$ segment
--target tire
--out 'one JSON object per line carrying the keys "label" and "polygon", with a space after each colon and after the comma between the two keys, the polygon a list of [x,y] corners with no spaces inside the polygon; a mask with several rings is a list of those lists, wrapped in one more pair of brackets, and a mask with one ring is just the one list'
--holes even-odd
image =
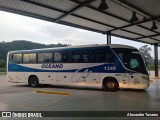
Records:
{"label": "tire", "polygon": [[38,87],[39,83],[38,78],[35,76],[33,76],[29,78],[29,86],[32,87]]}
{"label": "tire", "polygon": [[103,85],[103,86],[105,89],[106,90],[112,92],[113,92],[117,91],[118,87],[118,85],[117,81],[113,80],[106,80]]}

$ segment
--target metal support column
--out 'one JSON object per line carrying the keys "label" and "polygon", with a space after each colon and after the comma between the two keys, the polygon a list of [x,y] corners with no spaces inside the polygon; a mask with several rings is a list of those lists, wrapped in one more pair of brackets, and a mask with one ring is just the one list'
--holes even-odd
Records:
{"label": "metal support column", "polygon": [[154,50],[155,62],[154,61],[155,65],[155,77],[158,77],[159,75],[158,71],[159,73],[158,68],[158,45],[156,44],[154,44]]}
{"label": "metal support column", "polygon": [[107,44],[111,44],[111,32],[107,32]]}

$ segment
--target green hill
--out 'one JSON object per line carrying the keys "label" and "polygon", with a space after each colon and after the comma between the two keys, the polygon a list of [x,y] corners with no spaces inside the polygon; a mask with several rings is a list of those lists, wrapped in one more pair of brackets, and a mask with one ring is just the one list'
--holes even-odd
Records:
{"label": "green hill", "polygon": [[58,47],[69,46],[66,44],[59,44],[61,43],[55,44],[49,44],[49,45],[37,43],[32,42],[23,40],[15,40],[17,41],[7,42],[0,42],[0,59],[5,60],[6,60],[6,56],[8,52],[8,51],[21,50],[28,50],[33,49],[48,48]]}
{"label": "green hill", "polygon": [[7,54],[9,51],[20,50],[27,50],[34,49],[47,48],[60,47],[69,46],[66,44],[59,44],[61,43],[55,44],[49,44],[49,45],[37,43],[32,42],[24,40],[14,40],[16,41],[8,42],[0,42],[0,70],[1,72],[3,68],[4,70],[6,66],[6,62]]}

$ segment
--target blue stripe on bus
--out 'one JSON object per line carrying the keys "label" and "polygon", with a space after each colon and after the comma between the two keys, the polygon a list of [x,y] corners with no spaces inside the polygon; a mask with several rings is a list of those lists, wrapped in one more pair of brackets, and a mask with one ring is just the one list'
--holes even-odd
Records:
{"label": "blue stripe on bus", "polygon": [[9,64],[8,67],[8,71],[11,72],[61,72],[59,71],[68,72],[74,72],[78,69],[66,70],[45,70],[41,69],[31,68],[19,65],[15,64]]}

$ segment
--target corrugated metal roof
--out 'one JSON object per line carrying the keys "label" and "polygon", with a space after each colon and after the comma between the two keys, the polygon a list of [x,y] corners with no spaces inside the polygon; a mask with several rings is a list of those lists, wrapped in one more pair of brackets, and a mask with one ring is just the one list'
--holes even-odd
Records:
{"label": "corrugated metal roof", "polygon": [[[160,47],[160,0],[106,0],[107,6],[108,4],[108,9],[103,11],[99,10],[98,7],[102,0],[0,0],[0,10],[6,11],[14,13],[41,19],[48,21],[75,27],[84,29],[104,34],[108,34],[106,33],[110,31],[113,36],[129,39],[150,44],[158,44]],[[137,16],[139,20],[135,23],[131,23],[130,20],[132,16],[132,11],[135,11]],[[154,20],[159,29],[155,30],[151,30],[152,25]]]}

